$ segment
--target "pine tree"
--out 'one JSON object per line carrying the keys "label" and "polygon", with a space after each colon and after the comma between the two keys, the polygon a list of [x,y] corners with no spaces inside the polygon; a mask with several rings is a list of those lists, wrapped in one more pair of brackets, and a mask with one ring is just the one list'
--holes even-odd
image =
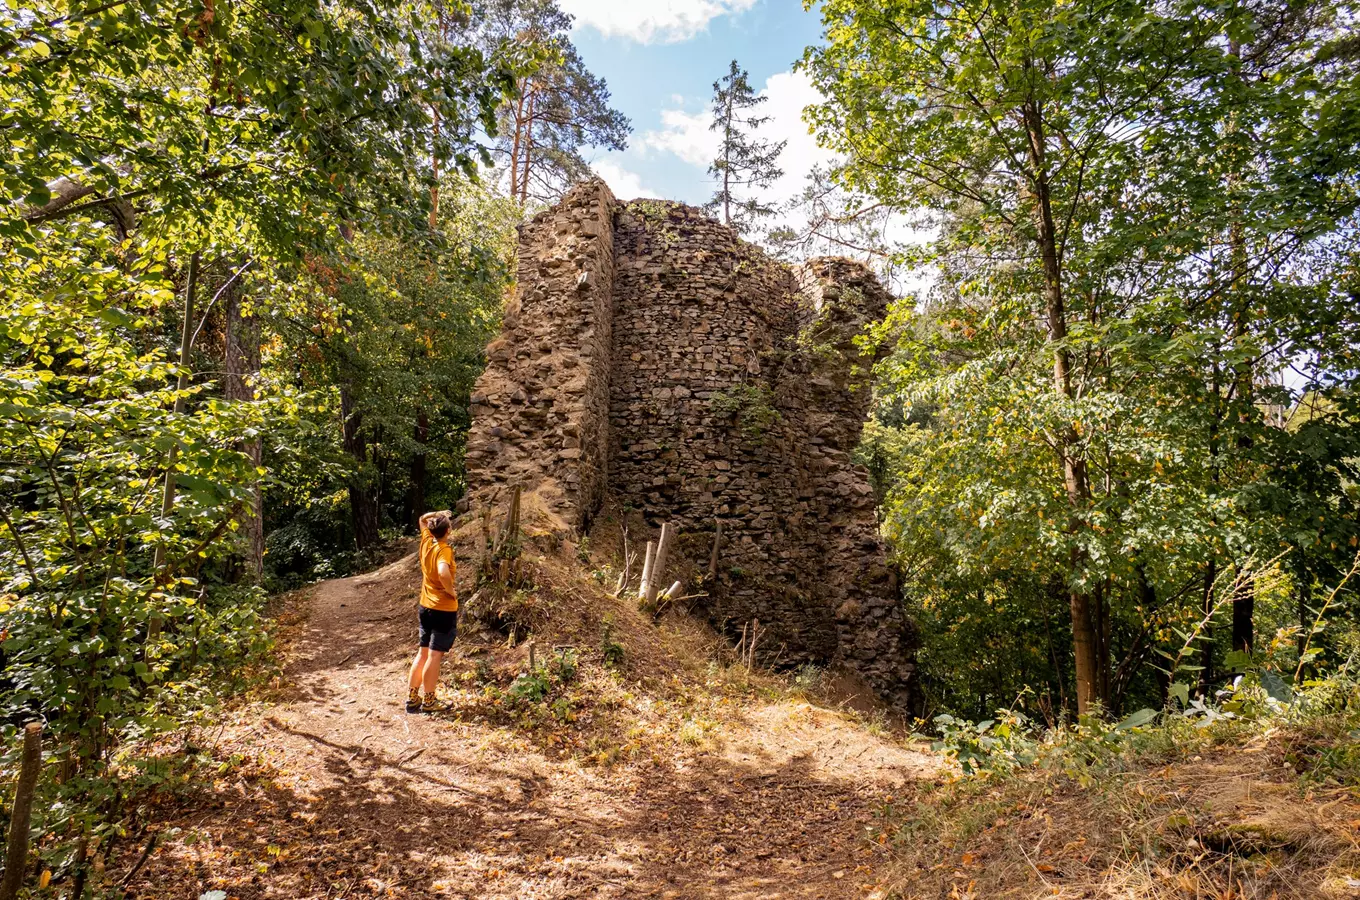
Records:
{"label": "pine tree", "polygon": [[710,129],[722,135],[719,152],[708,171],[719,183],[713,198],[704,209],[741,233],[749,232],[756,221],[774,213],[774,206],[761,201],[752,191],[769,188],[783,174],[776,161],[787,143],[757,139],[753,134],[771,118],[751,113],[769,98],[754,93],[750,86],[747,72],[733,59],[728,75],[714,83],[713,122]]}
{"label": "pine tree", "polygon": [[498,138],[494,152],[508,174],[510,196],[521,203],[557,201],[568,188],[590,176],[590,166],[581,152],[587,147],[615,150],[625,150],[632,125],[626,116],[610,106],[610,93],[605,80],[589,72],[569,36],[574,18],[560,9],[556,0],[488,0],[480,12],[484,42],[494,54],[516,58],[520,72],[516,79],[514,97],[498,110]]}

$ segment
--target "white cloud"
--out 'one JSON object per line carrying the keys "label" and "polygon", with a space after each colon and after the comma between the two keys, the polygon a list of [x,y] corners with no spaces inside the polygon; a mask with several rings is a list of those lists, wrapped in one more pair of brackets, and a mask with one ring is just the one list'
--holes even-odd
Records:
{"label": "white cloud", "polygon": [[770,116],[770,121],[760,130],[767,139],[788,141],[778,163],[785,173],[771,189],[771,194],[781,203],[787,202],[801,193],[805,186],[808,173],[817,165],[827,165],[835,159],[835,155],[819,146],[802,117],[805,107],[823,102],[824,98],[803,72],[782,72],[770,77],[762,94],[770,99],[761,108],[761,114]]}
{"label": "white cloud", "polygon": [[710,21],[721,16],[743,12],[753,7],[758,0],[560,0],[560,8],[576,17],[578,27],[592,27],[605,37],[623,37],[645,44],[657,42],[670,43],[687,40],[706,30]]}
{"label": "white cloud", "polygon": [[660,198],[660,194],[644,185],[637,174],[624,169],[616,163],[609,160],[602,160],[591,163],[592,171],[607,183],[615,196],[621,200],[629,200],[643,197]]}
{"label": "white cloud", "polygon": [[681,109],[666,109],[661,111],[662,129],[642,133],[638,142],[646,149],[672,153],[687,163],[706,169],[717,154],[719,143],[718,134],[710,129],[710,113],[706,110],[699,113],[688,113]]}

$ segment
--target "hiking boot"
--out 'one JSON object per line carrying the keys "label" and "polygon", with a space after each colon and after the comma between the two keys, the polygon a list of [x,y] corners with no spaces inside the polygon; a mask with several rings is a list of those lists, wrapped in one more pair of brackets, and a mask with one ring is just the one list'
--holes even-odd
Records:
{"label": "hiking boot", "polygon": [[422,699],[420,691],[416,689],[411,689],[406,702],[406,713],[417,713],[422,711]]}
{"label": "hiking boot", "polygon": [[431,713],[445,710],[447,706],[439,701],[435,692],[425,693],[419,707],[419,711],[423,713]]}

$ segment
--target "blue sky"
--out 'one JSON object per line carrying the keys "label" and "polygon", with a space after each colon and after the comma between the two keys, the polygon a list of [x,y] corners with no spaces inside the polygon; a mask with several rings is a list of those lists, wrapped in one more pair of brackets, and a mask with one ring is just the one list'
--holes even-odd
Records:
{"label": "blue sky", "polygon": [[761,132],[770,139],[790,141],[781,162],[787,175],[772,189],[770,199],[785,200],[796,194],[813,163],[828,158],[815,145],[800,117],[802,108],[818,98],[804,77],[791,71],[807,45],[820,41],[820,19],[816,12],[803,11],[801,0],[558,0],[563,9],[577,17],[573,39],[589,69],[607,80],[614,106],[631,118],[634,132],[624,153],[594,153],[592,165],[623,200],[646,195],[702,204],[713,190],[705,169],[714,154],[716,137],[708,130],[712,85],[734,58],[749,72],[752,86],[770,97],[763,111],[773,118]]}

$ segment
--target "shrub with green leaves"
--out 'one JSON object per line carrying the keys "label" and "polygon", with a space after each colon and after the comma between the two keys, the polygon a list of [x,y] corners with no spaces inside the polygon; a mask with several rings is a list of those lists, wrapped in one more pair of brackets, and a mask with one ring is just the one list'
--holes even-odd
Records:
{"label": "shrub with green leaves", "polygon": [[[48,765],[40,782],[38,849],[57,876],[93,890],[131,796],[157,778],[137,753],[164,731],[198,721],[211,702],[245,682],[268,639],[258,574],[261,489],[277,488],[284,472],[324,468],[299,428],[342,393],[334,384],[275,377],[270,357],[314,358],[319,338],[345,329],[349,311],[311,295],[311,262],[353,256],[354,234],[407,239],[396,254],[367,243],[366,278],[390,284],[419,279],[433,257],[419,248],[473,243],[429,233],[430,162],[470,175],[475,168],[474,128],[493,129],[495,108],[512,76],[464,39],[426,27],[434,8],[405,0],[338,7],[311,0],[268,0],[260,4],[35,2],[0,8],[0,384],[0,741],[11,748],[16,725],[43,719]],[[339,444],[339,416],[330,416],[332,444]],[[468,265],[469,279],[493,268]]]}
{"label": "shrub with green leaves", "polygon": [[763,442],[771,428],[780,420],[780,415],[774,404],[774,394],[767,385],[742,383],[713,394],[709,401],[709,407],[716,416],[733,420],[740,435],[747,441],[758,444]]}

